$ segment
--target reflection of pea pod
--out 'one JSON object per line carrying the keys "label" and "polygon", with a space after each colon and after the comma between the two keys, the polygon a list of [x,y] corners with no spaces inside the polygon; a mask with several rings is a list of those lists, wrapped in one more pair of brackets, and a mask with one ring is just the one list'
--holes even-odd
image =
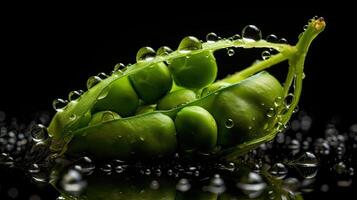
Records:
{"label": "reflection of pea pod", "polygon": [[[167,111],[156,111],[132,117],[117,119],[101,123],[81,129],[74,133],[74,137],[68,147],[68,153],[72,154],[82,152],[87,152],[101,158],[110,157],[123,158],[127,158],[131,155],[142,157],[149,157],[172,154],[176,149],[177,145],[184,146],[191,140],[195,141],[191,145],[193,150],[197,144],[198,150],[208,150],[207,146],[211,146],[212,142],[223,146],[229,146],[238,145],[243,142],[252,140],[256,137],[260,137],[264,132],[263,126],[267,121],[266,113],[273,104],[276,97],[280,95],[282,90],[278,81],[266,72],[262,72],[243,81],[218,90],[202,98]],[[195,121],[190,125],[189,123],[180,125],[176,118],[176,129],[173,119],[187,108],[198,106],[203,110],[207,110],[201,119],[199,115],[187,114],[188,121],[192,117]],[[210,132],[209,126],[213,123],[217,123],[218,130],[218,144],[211,138],[217,138],[217,131]],[[210,114],[213,116],[212,121],[205,121]],[[227,126],[227,120],[232,120],[233,126]],[[190,131],[196,131],[194,135],[183,136],[186,134],[191,134]],[[183,132],[180,127],[185,127]],[[176,138],[176,130],[178,135]],[[196,141],[194,137],[198,137]]]}

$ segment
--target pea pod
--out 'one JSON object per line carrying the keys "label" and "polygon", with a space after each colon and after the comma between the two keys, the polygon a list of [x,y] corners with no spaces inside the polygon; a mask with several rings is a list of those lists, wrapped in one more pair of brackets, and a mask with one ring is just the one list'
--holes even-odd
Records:
{"label": "pea pod", "polygon": [[[271,43],[264,40],[251,41],[247,42],[245,38],[234,40],[223,39],[215,42],[202,43],[193,37],[186,37],[181,43],[177,51],[139,60],[136,64],[127,67],[123,70],[117,71],[88,90],[78,100],[72,101],[55,115],[48,129],[52,139],[52,150],[59,154],[80,154],[84,152],[91,154],[99,158],[120,158],[129,159],[133,157],[148,158],[169,155],[176,151],[208,151],[215,155],[231,159],[255,147],[261,143],[271,140],[282,128],[287,123],[297,104],[301,94],[304,62],[310,43],[326,27],[323,18],[310,20],[306,30],[300,35],[298,43],[294,46],[283,44]],[[232,47],[255,48],[273,48],[280,52],[224,79],[213,82],[216,78],[217,65],[213,52],[217,50]],[[283,86],[274,77],[263,70],[286,60],[289,64],[289,70]],[[98,121],[97,112],[110,111],[122,117],[109,120]],[[143,107],[151,105],[149,109],[141,113],[138,102],[144,102]],[[181,90],[170,91],[173,76],[174,85],[181,86]],[[293,81],[295,85],[293,94],[288,94]],[[295,96],[290,103],[284,99],[289,96]],[[164,61],[169,63],[167,69]],[[156,109],[151,108],[156,104]]]}

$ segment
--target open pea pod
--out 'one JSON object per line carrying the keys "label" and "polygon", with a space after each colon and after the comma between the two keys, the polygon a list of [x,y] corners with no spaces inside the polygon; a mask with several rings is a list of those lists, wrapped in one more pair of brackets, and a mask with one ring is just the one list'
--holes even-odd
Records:
{"label": "open pea pod", "polygon": [[[269,42],[262,40],[238,39],[234,40],[224,39],[218,41],[202,43],[194,37],[187,37],[182,40],[177,51],[172,51],[166,47],[160,48],[156,55],[154,50],[147,47],[140,49],[137,55],[137,63],[119,70],[114,71],[111,76],[100,81],[95,85],[91,84],[87,92],[57,112],[48,128],[52,141],[51,149],[61,155],[65,153],[72,155],[87,153],[91,154],[98,158],[149,158],[169,155],[176,151],[209,153],[228,159],[233,159],[260,144],[273,139],[278,132],[282,131],[296,107],[301,94],[304,62],[308,49],[312,41],[325,27],[325,21],[321,18],[310,20],[306,30],[300,34],[298,43],[294,46]],[[258,62],[247,68],[223,79],[215,82],[217,71],[217,64],[213,53],[217,50],[232,47],[255,48],[273,48],[279,52],[268,59]],[[286,60],[289,64],[289,70],[283,86],[271,75],[263,70]],[[291,94],[291,87],[294,82],[294,88]]]}

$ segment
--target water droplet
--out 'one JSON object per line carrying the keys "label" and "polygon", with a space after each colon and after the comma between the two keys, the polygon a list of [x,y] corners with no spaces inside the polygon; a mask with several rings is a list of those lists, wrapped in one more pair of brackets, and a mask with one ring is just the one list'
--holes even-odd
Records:
{"label": "water droplet", "polygon": [[275,34],[271,34],[266,37],[266,41],[273,43],[277,43],[278,42],[278,38]]}
{"label": "water droplet", "polygon": [[68,100],[70,101],[74,101],[80,98],[80,96],[84,93],[83,90],[79,90],[75,91],[71,91],[68,95]]}
{"label": "water droplet", "polygon": [[338,174],[343,174],[345,172],[346,168],[346,166],[344,162],[340,162],[336,164],[335,164],[333,168],[336,172]]}
{"label": "water droplet", "polygon": [[309,179],[313,178],[316,176],[318,169],[318,161],[315,155],[309,152],[305,152],[304,154],[294,161],[293,162],[294,167],[295,167],[304,178]]}
{"label": "water droplet", "polygon": [[109,164],[105,164],[102,168],[101,166],[101,170],[106,173],[109,174],[110,174],[112,170],[112,166]]}
{"label": "water droplet", "polygon": [[5,153],[1,153],[0,156],[0,165],[4,165],[8,167],[13,167],[14,163],[14,161],[12,157]]}
{"label": "water droplet", "polygon": [[212,32],[210,34],[209,32],[206,36],[206,41],[209,42],[215,42],[220,39],[219,38],[216,34],[217,33]]}
{"label": "water droplet", "polygon": [[289,191],[295,192],[298,191],[298,190],[300,186],[300,181],[296,178],[292,177],[288,177],[290,178],[285,179],[283,183],[283,185],[284,189],[285,189]]}
{"label": "water droplet", "polygon": [[124,168],[120,165],[116,166],[115,169],[116,173],[120,174],[120,173],[124,172]]}
{"label": "water droplet", "polygon": [[169,47],[167,46],[163,46],[158,49],[156,54],[160,56],[164,56],[169,54],[174,51]]}
{"label": "water droplet", "polygon": [[142,140],[144,142],[145,141],[144,137],[140,136],[139,140],[140,139],[141,142]]}
{"label": "water droplet", "polygon": [[284,38],[280,38],[278,42],[283,44],[287,44],[289,42]]}
{"label": "water droplet", "polygon": [[106,79],[107,77],[108,79],[108,75],[103,72],[101,72],[97,74],[97,78],[98,77],[102,80]]}
{"label": "water droplet", "polygon": [[228,118],[225,122],[225,127],[229,129],[234,127],[234,121],[233,120],[229,118],[229,120]]}
{"label": "water droplet", "polygon": [[236,34],[232,36],[232,40],[237,40],[243,38],[238,34]]}
{"label": "water droplet", "polygon": [[242,190],[242,192],[248,196],[250,198],[256,198],[260,196],[266,188],[267,184],[265,183],[260,175],[254,172],[249,172],[248,174],[244,174],[240,181],[236,184],[237,187]]}
{"label": "water droplet", "polygon": [[288,171],[284,164],[280,163],[275,163],[269,170],[269,172],[270,174],[278,179],[282,179],[285,178],[288,172]]}
{"label": "water droplet", "polygon": [[90,174],[94,171],[95,167],[95,166],[92,160],[88,157],[82,157],[76,161],[74,167],[74,168],[82,173],[86,174]]}
{"label": "water droplet", "polygon": [[190,36],[186,36],[188,37],[183,38],[180,43],[178,49],[178,50],[183,51],[190,51],[195,50],[202,49],[202,44],[196,37]]}
{"label": "water droplet", "polygon": [[269,118],[272,118],[275,114],[275,109],[271,107],[270,109],[269,107],[267,114],[265,115]]}
{"label": "water droplet", "polygon": [[114,67],[114,68],[112,72],[112,73],[116,73],[115,72],[123,70],[125,67],[126,66],[122,63],[117,63]]}
{"label": "water droplet", "polygon": [[263,51],[261,55],[263,60],[265,60],[269,59],[271,55],[269,51],[265,50],[267,51]]}
{"label": "water droplet", "polygon": [[150,47],[143,47],[139,49],[136,55],[136,60],[137,62],[142,61],[152,60],[156,55],[156,53],[154,49]]}
{"label": "water droplet", "polygon": [[58,98],[59,99],[55,99],[52,103],[53,108],[57,111],[62,111],[66,106],[68,102],[68,101]]}
{"label": "water droplet", "polygon": [[284,102],[285,106],[290,107],[292,103],[293,102],[295,97],[293,93],[290,93],[285,97]]}
{"label": "water droplet", "polygon": [[35,142],[42,142],[48,138],[49,136],[47,130],[47,129],[44,125],[40,124],[34,124],[36,125],[32,126],[31,130],[31,134],[32,138]]}
{"label": "water droplet", "polygon": [[225,187],[223,179],[217,174],[211,179],[209,186],[205,186],[204,185],[203,190],[206,191],[217,194],[222,194],[226,189],[226,187]]}
{"label": "water droplet", "polygon": [[155,190],[159,189],[160,185],[158,181],[157,180],[153,180],[150,184],[150,188],[154,190]]}
{"label": "water droplet", "polygon": [[183,192],[187,192],[189,189],[190,191],[191,185],[187,179],[183,178],[179,180],[176,186],[176,190]]}
{"label": "water droplet", "polygon": [[31,164],[28,170],[28,172],[32,174],[39,173],[40,171],[40,166],[39,168],[38,164],[34,163],[35,164]]}
{"label": "water droplet", "polygon": [[88,90],[93,87],[101,81],[101,78],[97,76],[92,76],[88,78],[86,85]]}
{"label": "water droplet", "polygon": [[60,183],[60,184],[64,191],[65,191],[73,195],[77,195],[76,196],[80,194],[86,186],[87,184],[87,182],[82,179],[82,176],[77,170],[71,169],[66,173],[64,174]]}
{"label": "water droplet", "polygon": [[315,141],[314,146],[314,152],[319,154],[322,155],[329,155],[330,151],[330,147],[327,141],[321,138],[319,138]]}
{"label": "water droplet", "polygon": [[162,173],[161,169],[156,169],[155,173],[157,176],[161,176],[162,174]]}
{"label": "water droplet", "polygon": [[169,169],[168,171],[167,169],[167,174],[170,176],[172,176],[173,172],[173,170]]}
{"label": "water droplet", "polygon": [[248,25],[244,27],[242,31],[242,35],[243,39],[247,40],[251,40],[256,41],[261,40],[262,36],[261,30],[257,27],[254,25]]}
{"label": "water droplet", "polygon": [[233,48],[229,48],[227,51],[228,56],[233,56],[235,54],[235,50]]}
{"label": "water droplet", "polygon": [[304,25],[303,28],[304,32],[306,29],[307,31],[308,25]]}

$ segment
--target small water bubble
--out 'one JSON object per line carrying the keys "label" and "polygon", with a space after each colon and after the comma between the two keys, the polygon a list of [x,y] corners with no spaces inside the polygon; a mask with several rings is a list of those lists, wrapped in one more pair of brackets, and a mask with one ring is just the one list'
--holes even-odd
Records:
{"label": "small water bubble", "polygon": [[164,56],[169,54],[174,51],[169,47],[167,46],[163,46],[158,49],[156,54],[160,56]]}
{"label": "small water bubble", "polygon": [[14,159],[12,157],[5,153],[1,153],[0,156],[0,165],[4,165],[8,167],[13,167],[14,163]]}
{"label": "small water bubble", "polygon": [[337,174],[343,174],[345,172],[346,168],[346,166],[344,162],[340,162],[336,164],[333,166],[333,168]]}
{"label": "small water bubble", "polygon": [[267,112],[266,115],[268,118],[272,118],[275,114],[275,109],[272,107],[270,107]]}
{"label": "small water bubble", "polygon": [[35,164],[31,164],[28,170],[29,173],[34,174],[35,173],[39,173],[40,171],[40,166],[39,168],[38,164],[34,163]]}
{"label": "small water bubble", "polygon": [[41,142],[45,140],[49,137],[47,130],[47,129],[44,125],[40,124],[36,124],[34,125],[33,125],[30,132],[31,132],[32,139],[36,142]]}
{"label": "small water bubble", "polygon": [[136,60],[137,62],[142,61],[152,60],[156,55],[156,53],[154,49],[150,47],[143,47],[139,49],[136,55]]}
{"label": "small water bubble", "polygon": [[86,85],[88,90],[90,89],[99,83],[102,79],[100,77],[96,76],[92,76],[88,78]]}
{"label": "small water bubble", "polygon": [[155,190],[159,189],[160,185],[158,181],[157,180],[153,180],[150,184],[150,188],[154,190]]}
{"label": "small water bubble", "polygon": [[168,176],[172,176],[173,174],[173,170],[169,169],[167,171]]}
{"label": "small water bubble", "polygon": [[190,36],[186,36],[188,37],[183,38],[180,43],[178,49],[180,51],[190,51],[195,50],[202,49],[202,44],[196,37]]}
{"label": "small water bubble", "polygon": [[119,165],[115,167],[115,172],[119,174],[124,172],[124,168],[120,165]]}
{"label": "small water bubble", "polygon": [[288,172],[288,171],[284,164],[280,163],[276,163],[270,168],[269,172],[270,174],[278,179],[282,179],[285,178]]}
{"label": "small water bubble", "polygon": [[49,180],[49,178],[47,174],[45,173],[40,171],[40,172],[32,174],[31,173],[32,180],[33,180],[38,183],[47,183]]}
{"label": "small water bubble", "polygon": [[75,162],[75,164],[74,168],[83,173],[88,174],[92,173],[94,171],[95,167],[94,163],[93,162],[90,158],[85,156],[86,157],[82,157]]}
{"label": "small water bubble", "polygon": [[228,56],[233,56],[235,54],[235,50],[233,48],[229,48],[227,51]]}
{"label": "small water bubble", "polygon": [[101,167],[101,170],[106,173],[108,174],[111,173],[112,169],[112,166],[109,164],[105,164],[105,165]]}
{"label": "small water bubble", "polygon": [[66,106],[68,103],[68,101],[58,98],[59,99],[55,99],[52,103],[52,107],[53,105],[54,110],[58,111],[62,111]]}
{"label": "small water bubble", "polygon": [[198,177],[199,175],[200,177],[200,171],[196,170],[195,172],[194,170],[194,176]]}
{"label": "small water bubble", "polygon": [[237,34],[236,34],[232,36],[232,40],[235,40],[242,39],[241,35]]}
{"label": "small water bubble", "polygon": [[236,185],[239,189],[241,189],[244,194],[245,194],[250,198],[256,198],[260,196],[263,192],[267,186],[267,185],[263,180],[261,176],[257,173],[253,172],[249,172],[249,173],[244,175],[241,179]]}
{"label": "small water bubble", "polygon": [[204,185],[203,190],[206,191],[217,194],[222,194],[226,189],[226,187],[225,187],[223,179],[217,174],[211,179],[209,186],[205,186]]}
{"label": "small water bubble", "polygon": [[189,189],[190,191],[191,185],[187,179],[183,178],[179,180],[176,186],[176,190],[183,192],[187,192]]}
{"label": "small water bubble", "polygon": [[319,138],[315,141],[314,146],[314,152],[322,155],[329,155],[330,153],[330,147],[327,141],[321,138]]}
{"label": "small water bubble", "polygon": [[269,59],[271,55],[269,51],[265,50],[267,51],[263,51],[261,55],[262,59],[265,60]]}
{"label": "small water bubble", "polygon": [[125,67],[126,66],[122,63],[117,63],[114,67],[112,73],[116,73],[115,72],[123,70]]}
{"label": "small water bubble", "polygon": [[212,32],[210,34],[209,32],[206,36],[206,41],[209,42],[217,42],[215,41],[219,40],[219,38],[216,33]]}
{"label": "small water bubble", "polygon": [[315,155],[309,152],[305,152],[305,153],[293,162],[294,167],[295,167],[304,178],[309,179],[313,178],[316,176],[318,169],[318,161]]}
{"label": "small water bubble", "polygon": [[145,171],[145,175],[151,175],[151,171],[148,167]]}
{"label": "small water bubble", "polygon": [[244,27],[242,31],[242,35],[243,39],[256,41],[261,40],[262,36],[261,30],[257,27],[254,25],[248,25]]}
{"label": "small water bubble", "polygon": [[278,42],[278,38],[275,34],[271,34],[266,37],[266,41],[274,43],[277,43]]}
{"label": "small water bubble", "polygon": [[307,31],[308,25],[304,25],[303,28],[304,32],[306,29]]}
{"label": "small water bubble", "polygon": [[157,177],[158,175],[159,177],[163,174],[162,173],[161,169],[156,169],[155,173]]}
{"label": "small water bubble", "polygon": [[101,72],[97,74],[97,78],[98,77],[102,80],[106,79],[107,77],[108,79],[108,75],[106,73],[102,72]]}
{"label": "small water bubble", "polygon": [[289,42],[284,38],[280,38],[278,42],[279,43],[283,44],[287,44]]}
{"label": "small water bubble", "polygon": [[233,120],[229,118],[229,120],[228,118],[225,122],[225,127],[229,129],[233,128],[234,126],[234,121]]}
{"label": "small water bubble", "polygon": [[77,170],[71,169],[66,173],[64,174],[60,183],[60,184],[64,191],[65,191],[73,195],[79,195],[87,185],[87,183],[86,181],[82,179],[82,176]]}

